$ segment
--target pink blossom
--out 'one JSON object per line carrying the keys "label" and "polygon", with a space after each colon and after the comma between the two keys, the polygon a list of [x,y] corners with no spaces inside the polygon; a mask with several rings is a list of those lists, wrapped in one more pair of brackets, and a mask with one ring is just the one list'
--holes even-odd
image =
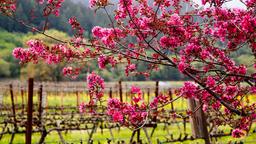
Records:
{"label": "pink blossom", "polygon": [[176,13],[174,14],[172,14],[167,23],[169,26],[182,25],[183,23],[180,18],[180,16]]}
{"label": "pink blossom", "polygon": [[136,96],[132,98],[133,102],[137,103],[141,101],[142,99],[141,95],[137,95],[139,96]]}
{"label": "pink blossom", "polygon": [[169,45],[169,40],[167,36],[164,36],[160,38],[160,43],[162,47],[168,47]]}
{"label": "pink blossom", "polygon": [[125,71],[126,75],[128,76],[130,72],[132,72],[136,70],[136,65],[134,64],[130,64],[126,66]]}
{"label": "pink blossom", "polygon": [[242,137],[246,134],[240,129],[237,128],[233,130],[232,133],[232,137],[237,138],[238,138]]}
{"label": "pink blossom", "polygon": [[71,75],[73,71],[73,68],[71,67],[64,67],[62,71],[63,75]]}
{"label": "pink blossom", "polygon": [[93,26],[92,33],[94,37],[102,38],[103,36],[102,32],[101,31],[102,28],[98,26],[95,26],[94,28]]}
{"label": "pink blossom", "polygon": [[219,101],[215,101],[217,102],[212,103],[212,107],[213,109],[218,111],[220,108],[221,107],[221,103]]}
{"label": "pink blossom", "polygon": [[180,89],[180,95],[186,98],[196,98],[197,96],[197,92],[198,88],[195,83],[191,82],[184,82],[184,86],[181,88]]}
{"label": "pink blossom", "polygon": [[178,63],[178,69],[180,72],[184,72],[187,67],[187,64],[183,61],[182,61]]}
{"label": "pink blossom", "polygon": [[104,82],[104,80],[99,76],[93,72],[87,76],[87,86],[89,90],[89,92],[91,96],[95,96],[95,98],[99,100],[102,96],[103,98],[105,85]]}
{"label": "pink blossom", "polygon": [[252,94],[256,94],[256,86],[252,86],[250,90],[250,91]]}
{"label": "pink blossom", "polygon": [[104,28],[97,26],[95,26],[92,30],[92,32],[93,36],[101,40],[101,42],[108,46],[109,46],[113,47],[116,43],[115,41],[121,38],[124,38],[125,36],[125,35],[121,29],[117,28]]}
{"label": "pink blossom", "polygon": [[106,65],[108,62],[108,60],[106,56],[104,55],[100,55],[98,59],[98,64],[100,69],[104,69]]}
{"label": "pink blossom", "polygon": [[22,62],[25,63],[29,61],[30,59],[31,54],[29,54],[31,53],[27,50],[19,47],[14,49],[12,54],[13,54],[14,57],[18,59]]}
{"label": "pink blossom", "polygon": [[97,0],[89,0],[89,3],[91,8],[95,6],[96,6]]}
{"label": "pink blossom", "polygon": [[114,122],[122,122],[123,120],[123,116],[120,112],[116,111],[115,111],[112,116]]}
{"label": "pink blossom", "polygon": [[168,102],[168,97],[164,95],[161,93],[161,94],[154,98],[152,102],[150,104],[150,108],[154,109],[157,108],[158,105],[160,104],[164,104]]}
{"label": "pink blossom", "polygon": [[212,76],[208,76],[207,78],[206,85],[210,87],[213,87],[216,83],[213,77]]}
{"label": "pink blossom", "polygon": [[79,105],[79,109],[80,113],[84,113],[85,112],[85,108],[86,106],[84,102],[83,102]]}
{"label": "pink blossom", "polygon": [[139,87],[135,86],[131,86],[131,92],[132,94],[136,94],[141,92],[141,89]]}

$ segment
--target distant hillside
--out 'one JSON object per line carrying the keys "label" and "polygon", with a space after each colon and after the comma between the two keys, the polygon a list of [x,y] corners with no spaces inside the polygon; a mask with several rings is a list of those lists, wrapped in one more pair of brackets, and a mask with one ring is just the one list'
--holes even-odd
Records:
{"label": "distant hillside", "polygon": [[[49,18],[49,24],[48,28],[51,29],[53,28],[62,31],[72,34],[72,30],[69,24],[68,23],[68,19],[73,16],[76,16],[83,27],[87,32],[88,37],[93,26],[98,25],[105,26],[108,24],[108,20],[103,13],[99,12],[95,13],[94,10],[90,9],[87,5],[88,4],[88,0],[81,1],[81,2],[80,4],[78,0],[65,0],[65,1],[61,9],[61,14],[59,17],[51,16]],[[42,8],[41,8],[36,5],[34,0],[21,0],[17,1],[17,6],[16,17],[23,20],[25,23],[29,23],[39,27],[39,29],[43,27],[44,25],[45,19],[46,18],[42,16]],[[0,28],[2,28],[10,32],[27,32],[30,31],[23,26],[11,20],[4,16],[0,15]],[[83,6],[81,3],[83,3],[86,2]],[[74,1],[78,1],[75,4]]]}

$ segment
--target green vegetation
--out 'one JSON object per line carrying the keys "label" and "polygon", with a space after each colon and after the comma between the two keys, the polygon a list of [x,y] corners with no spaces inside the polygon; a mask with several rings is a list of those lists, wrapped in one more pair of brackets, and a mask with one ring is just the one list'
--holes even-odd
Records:
{"label": "green vegetation", "polygon": [[[75,93],[68,93],[61,92],[57,93],[51,93],[47,95],[48,102],[48,106],[61,106],[61,95],[63,95],[63,105],[76,106],[76,97]],[[66,142],[73,143],[80,143],[81,139],[85,144],[89,138],[88,131],[68,131],[67,133],[63,130],[62,134]],[[219,138],[216,143],[220,144],[224,144],[232,142],[233,143],[242,141],[246,144],[249,144],[255,142],[256,134],[252,132],[256,127],[254,123],[248,136],[238,139],[232,138],[231,136],[227,136]],[[184,130],[182,123],[175,123],[177,124],[172,124],[166,127],[169,129],[169,134],[172,134],[174,138],[178,138],[182,133],[182,138],[185,133],[191,135],[191,128],[188,122],[186,125],[186,133]],[[119,129],[114,127],[112,130],[114,138],[115,138],[115,142],[123,140],[127,143],[129,142],[132,132],[129,128],[123,128]],[[170,138],[170,136],[166,130],[163,124],[158,124],[153,137],[151,139],[154,144],[157,143],[157,139],[165,142],[166,138]],[[94,133],[93,138],[96,143],[100,142],[102,143],[106,143],[106,139],[111,137],[110,131],[108,129],[104,129],[102,134],[101,128],[98,128],[96,133]],[[47,135],[45,142],[48,143],[59,143],[60,141],[59,135],[54,131]],[[185,110],[187,105],[186,99],[180,99],[174,102],[174,108],[177,110]],[[19,144],[25,142],[25,134],[16,134],[14,140],[14,144]],[[174,144],[178,144],[182,143],[187,144],[192,144],[203,143],[202,139],[193,140],[193,141],[189,140],[182,142],[177,142]],[[4,144],[9,142],[11,135],[4,135],[0,143],[0,144]],[[33,144],[39,141],[41,134],[39,133],[35,133],[32,138]],[[79,93],[80,97],[80,101],[88,101],[89,96],[86,95],[86,93]],[[223,126],[218,129],[223,131],[228,134],[231,130],[229,126]],[[147,142],[147,140],[144,132],[141,128],[141,139],[143,142]],[[6,95],[3,101],[10,104],[11,100],[10,101],[10,96]],[[17,98],[15,98],[16,103],[21,103],[21,99],[20,95],[17,95]],[[38,98],[36,94],[34,97],[34,103],[38,103]],[[255,100],[255,96],[251,95],[249,99]],[[152,132],[152,128],[147,128],[148,133]],[[103,99],[107,99],[108,95],[106,93]],[[118,94],[114,93],[113,94],[114,97],[118,97]],[[88,123],[88,127],[92,127],[92,125]],[[144,84],[140,82],[136,84]],[[153,91],[150,95],[154,95]],[[169,104],[166,108],[170,108]],[[148,84],[152,84],[149,81]],[[176,96],[173,96],[174,99]],[[133,138],[136,140],[136,137]]]}
{"label": "green vegetation", "polygon": [[[67,142],[77,144],[75,143],[80,143],[81,139],[85,143],[87,142],[88,136],[88,132],[86,131],[74,131],[72,132],[68,132],[66,135],[65,132],[62,132],[64,138]],[[242,141],[246,144],[251,144],[255,142],[256,133],[252,133],[245,137],[238,139],[233,138],[229,136],[218,138],[217,144],[222,144],[233,143]],[[129,141],[130,137],[132,133],[132,131],[126,128],[121,128],[120,131],[117,129],[112,129],[113,134],[116,142],[119,140],[124,140],[127,144]],[[165,137],[169,138],[168,137],[167,131],[163,131],[163,125],[158,125],[158,126],[155,131],[153,138],[151,139],[154,144],[156,144],[158,139],[161,141],[166,141]],[[106,143],[106,139],[111,137],[109,130],[104,130],[102,135],[100,128],[96,131],[98,132],[93,135],[94,142],[96,143],[100,142],[102,143]],[[47,144],[50,143],[59,143],[60,141],[59,137],[56,131],[47,136],[45,141]],[[168,127],[171,133],[173,133],[175,139],[178,137],[180,133],[179,128],[177,125],[172,125]],[[25,135],[23,134],[17,134],[14,139],[14,144],[20,144],[25,142]],[[196,140],[180,142],[176,142],[175,144],[196,144],[205,142],[201,139]],[[0,144],[5,144],[9,142],[11,135],[7,135],[3,137],[3,138],[0,142]],[[37,143],[40,138],[40,133],[37,133],[33,135],[32,139],[32,143]],[[147,142],[147,139],[142,129],[141,131],[141,138],[143,142]],[[222,129],[228,132],[231,129],[227,128]],[[187,127],[188,132],[190,132],[190,127],[188,124]],[[147,132],[151,132],[150,128]],[[255,128],[256,126],[255,125],[251,128]],[[136,138],[135,136],[134,141]],[[179,126],[182,127],[182,125]]]}
{"label": "green vegetation", "polygon": [[[102,12],[99,12],[95,13],[95,11],[91,9],[87,6],[83,4],[79,3],[74,3],[73,1],[75,0],[65,0],[62,7],[61,6],[60,13],[61,15],[57,18],[54,16],[50,16],[48,19],[49,24],[48,27],[50,29],[56,29],[62,31],[64,31],[71,35],[73,33],[71,27],[68,22],[68,19],[73,16],[76,16],[86,32],[85,36],[89,37],[91,34],[91,30],[93,26],[97,25],[106,26],[108,21],[108,20],[105,16],[104,17]],[[43,29],[45,23],[46,17],[42,15],[43,10],[42,7],[37,6],[37,4],[35,4],[36,0],[20,0],[18,1],[17,2],[17,9],[15,15],[18,19],[37,27],[39,30]],[[5,16],[0,16],[0,27],[8,31],[13,32],[21,32],[26,33],[30,31],[30,29],[28,29],[22,25],[12,20]]]}

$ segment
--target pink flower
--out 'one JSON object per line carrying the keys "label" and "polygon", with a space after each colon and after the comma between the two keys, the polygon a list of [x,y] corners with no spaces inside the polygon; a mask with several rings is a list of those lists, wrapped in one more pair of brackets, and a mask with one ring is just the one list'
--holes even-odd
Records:
{"label": "pink flower", "polygon": [[256,86],[252,86],[250,90],[250,91],[252,94],[256,94]]}
{"label": "pink flower", "polygon": [[136,94],[141,92],[141,89],[140,88],[135,86],[131,86],[131,92],[132,94]]}
{"label": "pink flower", "polygon": [[104,92],[104,90],[105,86],[104,81],[101,77],[97,75],[93,72],[87,76],[87,86],[89,90],[89,92],[91,96],[95,96],[95,98],[99,100],[102,96],[103,98]]}
{"label": "pink flower", "polygon": [[213,109],[218,111],[220,109],[221,105],[219,101],[217,101],[213,103],[212,106]]}
{"label": "pink flower", "polygon": [[93,26],[92,33],[94,37],[102,38],[103,36],[102,32],[101,31],[102,28],[98,26],[95,26],[94,28]]}
{"label": "pink flower", "polygon": [[180,17],[176,12],[174,15],[173,13],[167,23],[169,26],[182,25],[183,23],[180,18]]}
{"label": "pink flower", "polygon": [[19,47],[14,49],[12,54],[13,54],[14,57],[18,59],[22,62],[25,63],[29,61],[30,59],[31,53],[27,50]]}
{"label": "pink flower", "polygon": [[233,130],[232,133],[232,137],[237,138],[238,138],[242,137],[246,134],[240,129],[237,128]]}
{"label": "pink flower", "polygon": [[114,122],[122,122],[123,120],[123,116],[120,112],[116,111],[115,111],[112,116]]}
{"label": "pink flower", "polygon": [[245,75],[247,71],[247,68],[243,65],[241,66],[239,66],[237,72],[238,74]]}
{"label": "pink flower", "polygon": [[62,72],[64,76],[67,75],[71,75],[73,72],[73,68],[71,67],[64,67],[62,71]]}
{"label": "pink flower", "polygon": [[108,62],[108,60],[106,56],[104,55],[100,55],[98,59],[98,64],[100,69],[104,69],[106,65]]}
{"label": "pink flower", "polygon": [[160,45],[163,47],[168,47],[169,45],[169,38],[166,36],[164,36],[160,38]]}
{"label": "pink flower", "polygon": [[182,61],[178,63],[178,69],[180,72],[184,72],[187,67],[187,64],[183,61]]}
{"label": "pink flower", "polygon": [[79,109],[80,113],[84,113],[85,112],[85,108],[86,106],[84,102],[83,102],[79,105]]}
{"label": "pink flower", "polygon": [[212,76],[208,76],[207,78],[206,85],[210,87],[213,87],[216,83],[213,77]]}
{"label": "pink flower", "polygon": [[93,8],[95,5],[96,7],[97,0],[89,0],[90,7]]}
{"label": "pink flower", "polygon": [[14,11],[16,10],[16,4],[11,4],[10,7],[11,10]]}
{"label": "pink flower", "polygon": [[197,97],[197,91],[198,89],[196,84],[192,82],[185,82],[183,87],[181,88],[180,89],[180,95],[186,98],[193,98]]}
{"label": "pink flower", "polygon": [[137,103],[136,104],[142,100],[142,99],[141,95],[137,95],[139,96],[136,96],[132,98],[133,102]]}
{"label": "pink flower", "polygon": [[124,38],[125,36],[125,35],[121,29],[117,28],[104,28],[97,26],[95,26],[92,30],[92,32],[93,36],[101,40],[101,42],[108,46],[109,46],[113,47],[116,43],[115,41],[121,38]]}
{"label": "pink flower", "polygon": [[161,93],[159,96],[155,97],[151,103],[150,104],[150,108],[154,109],[157,108],[158,105],[160,104],[164,104],[168,102],[168,97],[164,95]]}
{"label": "pink flower", "polygon": [[128,77],[130,71],[131,72],[132,72],[136,70],[136,65],[134,64],[128,64],[125,69],[125,72]]}

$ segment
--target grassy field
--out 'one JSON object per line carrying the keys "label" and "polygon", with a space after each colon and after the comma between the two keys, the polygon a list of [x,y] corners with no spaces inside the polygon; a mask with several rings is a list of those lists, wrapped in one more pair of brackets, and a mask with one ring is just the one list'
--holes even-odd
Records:
{"label": "grassy field", "polygon": [[[86,143],[88,139],[88,132],[86,131],[73,131],[67,133],[63,132],[63,136],[67,143],[80,143],[81,140],[85,143]],[[256,139],[256,134],[251,132],[248,136],[238,139],[233,138],[229,136],[218,138],[217,141],[212,141],[215,143],[222,144],[239,142],[241,141],[247,144],[253,144],[256,142],[255,137]],[[128,143],[130,139],[132,132],[130,129],[124,128],[119,129],[121,130],[113,129],[112,130],[115,139],[115,143],[122,140]],[[168,138],[168,134],[167,132],[163,130],[163,125],[158,125],[157,129],[155,131],[154,135],[151,139],[153,143],[157,143],[157,139],[163,142],[164,142],[166,137]],[[95,134],[94,132],[93,138],[95,143],[106,143],[106,139],[111,137],[109,130],[104,130],[102,134],[99,128]],[[45,143],[59,143],[60,139],[57,133],[58,132],[52,132],[51,134],[46,137]],[[178,138],[180,134],[180,132],[183,133],[185,132],[178,130],[180,129],[176,126],[168,126],[169,130],[174,136],[174,138]],[[16,144],[20,144],[25,143],[25,135],[23,134],[17,134],[14,139],[14,143]],[[174,142],[177,144],[181,143],[188,144],[196,144],[205,142],[201,139],[196,139],[198,140],[189,140],[182,142]],[[8,143],[10,139],[10,135],[5,135],[1,141],[0,140],[0,144],[4,144]],[[40,134],[36,133],[37,134],[33,134],[32,140],[34,144],[38,142],[40,138]],[[143,142],[147,142],[147,140],[144,132],[141,129],[141,139]],[[231,129],[225,127],[221,128],[227,132]],[[190,126],[188,125],[187,124],[188,135],[190,131]],[[252,129],[256,128],[255,124]],[[150,132],[150,129],[148,129],[148,132]],[[136,140],[136,137],[133,139]]]}

